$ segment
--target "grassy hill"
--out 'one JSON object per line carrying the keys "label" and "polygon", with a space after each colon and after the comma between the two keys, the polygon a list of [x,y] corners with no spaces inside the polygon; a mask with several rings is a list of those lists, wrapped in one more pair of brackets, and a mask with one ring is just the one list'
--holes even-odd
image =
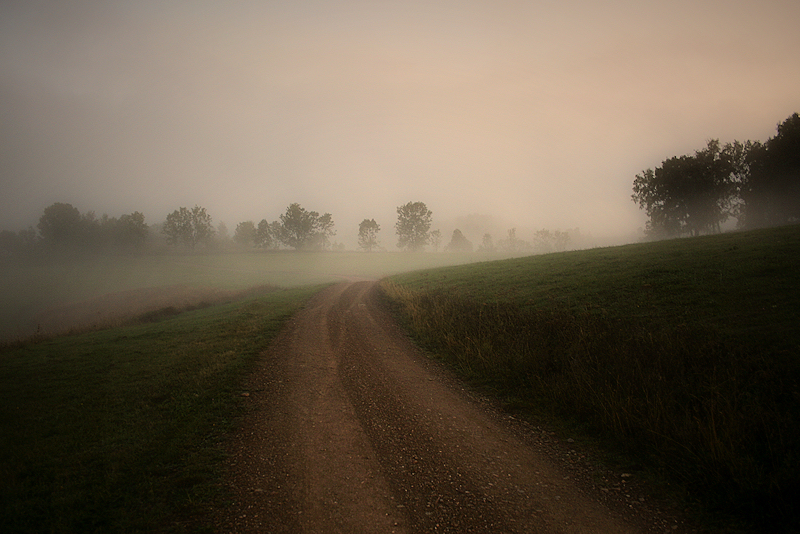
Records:
{"label": "grassy hill", "polygon": [[781,228],[530,257],[401,274],[383,281],[383,288],[419,341],[451,364],[468,379],[492,389],[512,405],[529,408],[573,421],[616,441],[620,448],[660,470],[707,507],[731,511],[764,525],[798,526],[795,504],[800,498],[800,225]]}

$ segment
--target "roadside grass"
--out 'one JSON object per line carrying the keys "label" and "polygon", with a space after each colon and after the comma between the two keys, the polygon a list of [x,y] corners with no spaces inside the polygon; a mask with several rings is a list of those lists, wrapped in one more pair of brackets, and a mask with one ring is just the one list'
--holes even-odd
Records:
{"label": "roadside grass", "polygon": [[4,532],[188,532],[203,528],[195,522],[201,510],[221,497],[218,491],[219,465],[222,453],[218,445],[240,406],[238,386],[259,353],[264,350],[286,320],[323,286],[305,286],[301,288],[277,290],[263,296],[181,313],[166,312],[145,323],[0,348],[0,529]]}
{"label": "roadside grass", "polygon": [[706,510],[726,513],[767,530],[797,530],[800,522],[800,376],[800,225],[781,228],[522,258],[396,275],[382,282],[383,289],[421,344],[450,363],[466,378],[489,389],[515,407],[547,414],[612,440],[614,446],[684,490],[688,502],[698,503]]}

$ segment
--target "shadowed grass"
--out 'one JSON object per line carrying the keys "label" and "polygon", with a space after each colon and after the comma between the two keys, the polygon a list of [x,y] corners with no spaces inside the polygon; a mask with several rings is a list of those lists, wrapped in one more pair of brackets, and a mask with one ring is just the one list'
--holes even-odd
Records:
{"label": "shadowed grass", "polygon": [[0,355],[0,523],[3,532],[181,532],[196,529],[198,513],[217,497],[217,481],[221,453],[217,443],[229,428],[238,404],[238,384],[286,320],[320,287],[275,291],[262,297],[181,313],[148,317],[156,322],[55,338],[3,349]]}
{"label": "shadowed grass", "polygon": [[795,503],[800,501],[800,339],[800,226],[771,230],[542,256],[399,275],[382,284],[389,298],[396,303],[418,339],[469,378],[492,388],[500,395],[582,424],[615,439],[624,450],[657,467],[708,507],[730,511],[764,526],[787,528],[799,524]]}

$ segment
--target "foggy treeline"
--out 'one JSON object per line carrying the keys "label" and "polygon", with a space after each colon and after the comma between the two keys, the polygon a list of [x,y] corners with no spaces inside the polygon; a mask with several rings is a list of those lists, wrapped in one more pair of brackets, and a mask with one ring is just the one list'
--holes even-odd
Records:
{"label": "foggy treeline", "polygon": [[[263,250],[344,251],[344,245],[333,241],[336,231],[332,214],[307,210],[297,203],[291,204],[277,220],[241,221],[231,234],[224,222],[215,225],[211,215],[203,206],[181,207],[168,214],[164,221],[148,224],[143,213],[138,211],[116,217],[105,214],[99,217],[92,211],[81,213],[78,208],[68,203],[57,202],[45,208],[36,225],[15,233],[7,230],[0,231],[0,253],[4,257],[54,254],[71,252],[86,253],[147,253],[169,251],[221,251],[259,249]],[[573,239],[581,239],[578,228],[567,231],[537,230],[529,241],[518,237],[516,228],[509,229],[504,236],[495,240],[491,233],[483,233],[480,243],[474,243],[459,229],[455,229],[447,241],[440,230],[431,228],[433,220],[432,213],[423,202],[411,202],[397,208],[398,215],[394,230],[397,248],[410,251],[502,253],[516,255],[564,251]],[[364,219],[358,227],[358,248],[366,252],[391,250],[382,242],[381,225],[373,219]],[[475,232],[474,223],[468,216],[464,222]]]}
{"label": "foggy treeline", "polygon": [[651,239],[721,232],[721,225],[731,218],[736,218],[736,227],[744,229],[786,224],[800,221],[800,115],[795,113],[777,126],[777,134],[765,142],[753,141],[727,143],[723,147],[717,139],[710,140],[705,148],[690,156],[673,157],[664,161],[660,167],[643,171],[634,181],[632,200],[645,210],[649,218],[645,232]]}
{"label": "foggy treeline", "polygon": [[[736,227],[744,229],[800,222],[800,115],[795,113],[777,126],[777,134],[765,142],[751,141],[722,144],[714,138],[693,155],[668,158],[657,168],[644,170],[634,181],[632,198],[649,216],[645,233],[651,239],[720,232],[723,224],[731,218],[736,219]],[[0,255],[6,257],[74,251],[139,253],[168,250],[279,250],[342,251],[346,246],[333,240],[337,232],[332,214],[307,210],[298,203],[291,203],[276,220],[240,221],[231,234],[224,223],[215,224],[205,207],[177,208],[162,221],[148,224],[143,213],[138,211],[113,218],[105,214],[99,217],[92,211],[82,213],[72,204],[57,202],[45,208],[36,225],[18,232],[0,231]],[[410,202],[397,208],[397,220],[394,226],[396,242],[383,235],[381,221],[365,218],[357,228],[358,248],[367,252],[391,250],[394,246],[407,251],[492,252],[515,255],[563,251],[582,239],[579,228],[565,231],[541,229],[522,239],[514,227],[497,236],[471,228],[472,235],[482,235],[479,242],[473,242],[457,227],[449,237],[432,228],[433,214],[423,202]]]}

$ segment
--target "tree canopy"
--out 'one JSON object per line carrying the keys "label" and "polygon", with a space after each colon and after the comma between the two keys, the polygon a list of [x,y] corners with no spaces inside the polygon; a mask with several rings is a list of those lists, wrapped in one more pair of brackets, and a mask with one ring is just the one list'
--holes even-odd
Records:
{"label": "tree canopy", "polygon": [[777,135],[764,143],[735,141],[721,146],[718,140],[708,141],[707,147],[690,156],[673,157],[663,161],[660,167],[643,171],[634,179],[632,200],[645,210],[649,218],[646,231],[651,237],[667,237],[719,232],[722,224],[730,217],[736,217],[738,226],[748,228],[800,221],[800,116],[796,113],[777,126]]}
{"label": "tree canopy", "polygon": [[409,251],[421,251],[429,241],[430,233],[430,227],[432,223],[432,213],[423,202],[410,202],[397,208],[398,219],[395,226],[398,239],[397,248],[404,248]]}
{"label": "tree canopy", "polygon": [[800,220],[800,115],[795,113],[777,126],[777,135],[764,143],[748,142],[744,156],[744,178],[740,187],[740,194],[744,205],[742,212],[744,226],[755,227],[777,225]]}
{"label": "tree canopy", "polygon": [[463,235],[460,229],[454,229],[450,242],[445,249],[450,252],[473,252],[473,245],[471,241]]}
{"label": "tree canopy", "polygon": [[82,231],[82,218],[78,209],[68,203],[61,203],[57,202],[47,207],[40,218],[37,226],[42,239],[47,243],[55,245],[74,244],[80,239]]}
{"label": "tree canopy", "polygon": [[296,202],[287,207],[286,213],[280,216],[281,226],[279,238],[282,243],[297,250],[317,249],[325,250],[330,243],[330,237],[335,235],[334,224],[330,212],[320,216],[318,212],[305,210]]}
{"label": "tree canopy", "polygon": [[190,210],[184,207],[178,209],[169,214],[161,231],[166,235],[168,243],[176,247],[180,244],[184,244],[193,249],[200,243],[208,244],[215,233],[211,217],[204,208],[196,206]]}
{"label": "tree canopy", "polygon": [[378,247],[378,242],[377,235],[380,230],[379,224],[373,219],[364,219],[359,225],[358,240],[358,244],[360,248],[368,252],[369,252]]}

